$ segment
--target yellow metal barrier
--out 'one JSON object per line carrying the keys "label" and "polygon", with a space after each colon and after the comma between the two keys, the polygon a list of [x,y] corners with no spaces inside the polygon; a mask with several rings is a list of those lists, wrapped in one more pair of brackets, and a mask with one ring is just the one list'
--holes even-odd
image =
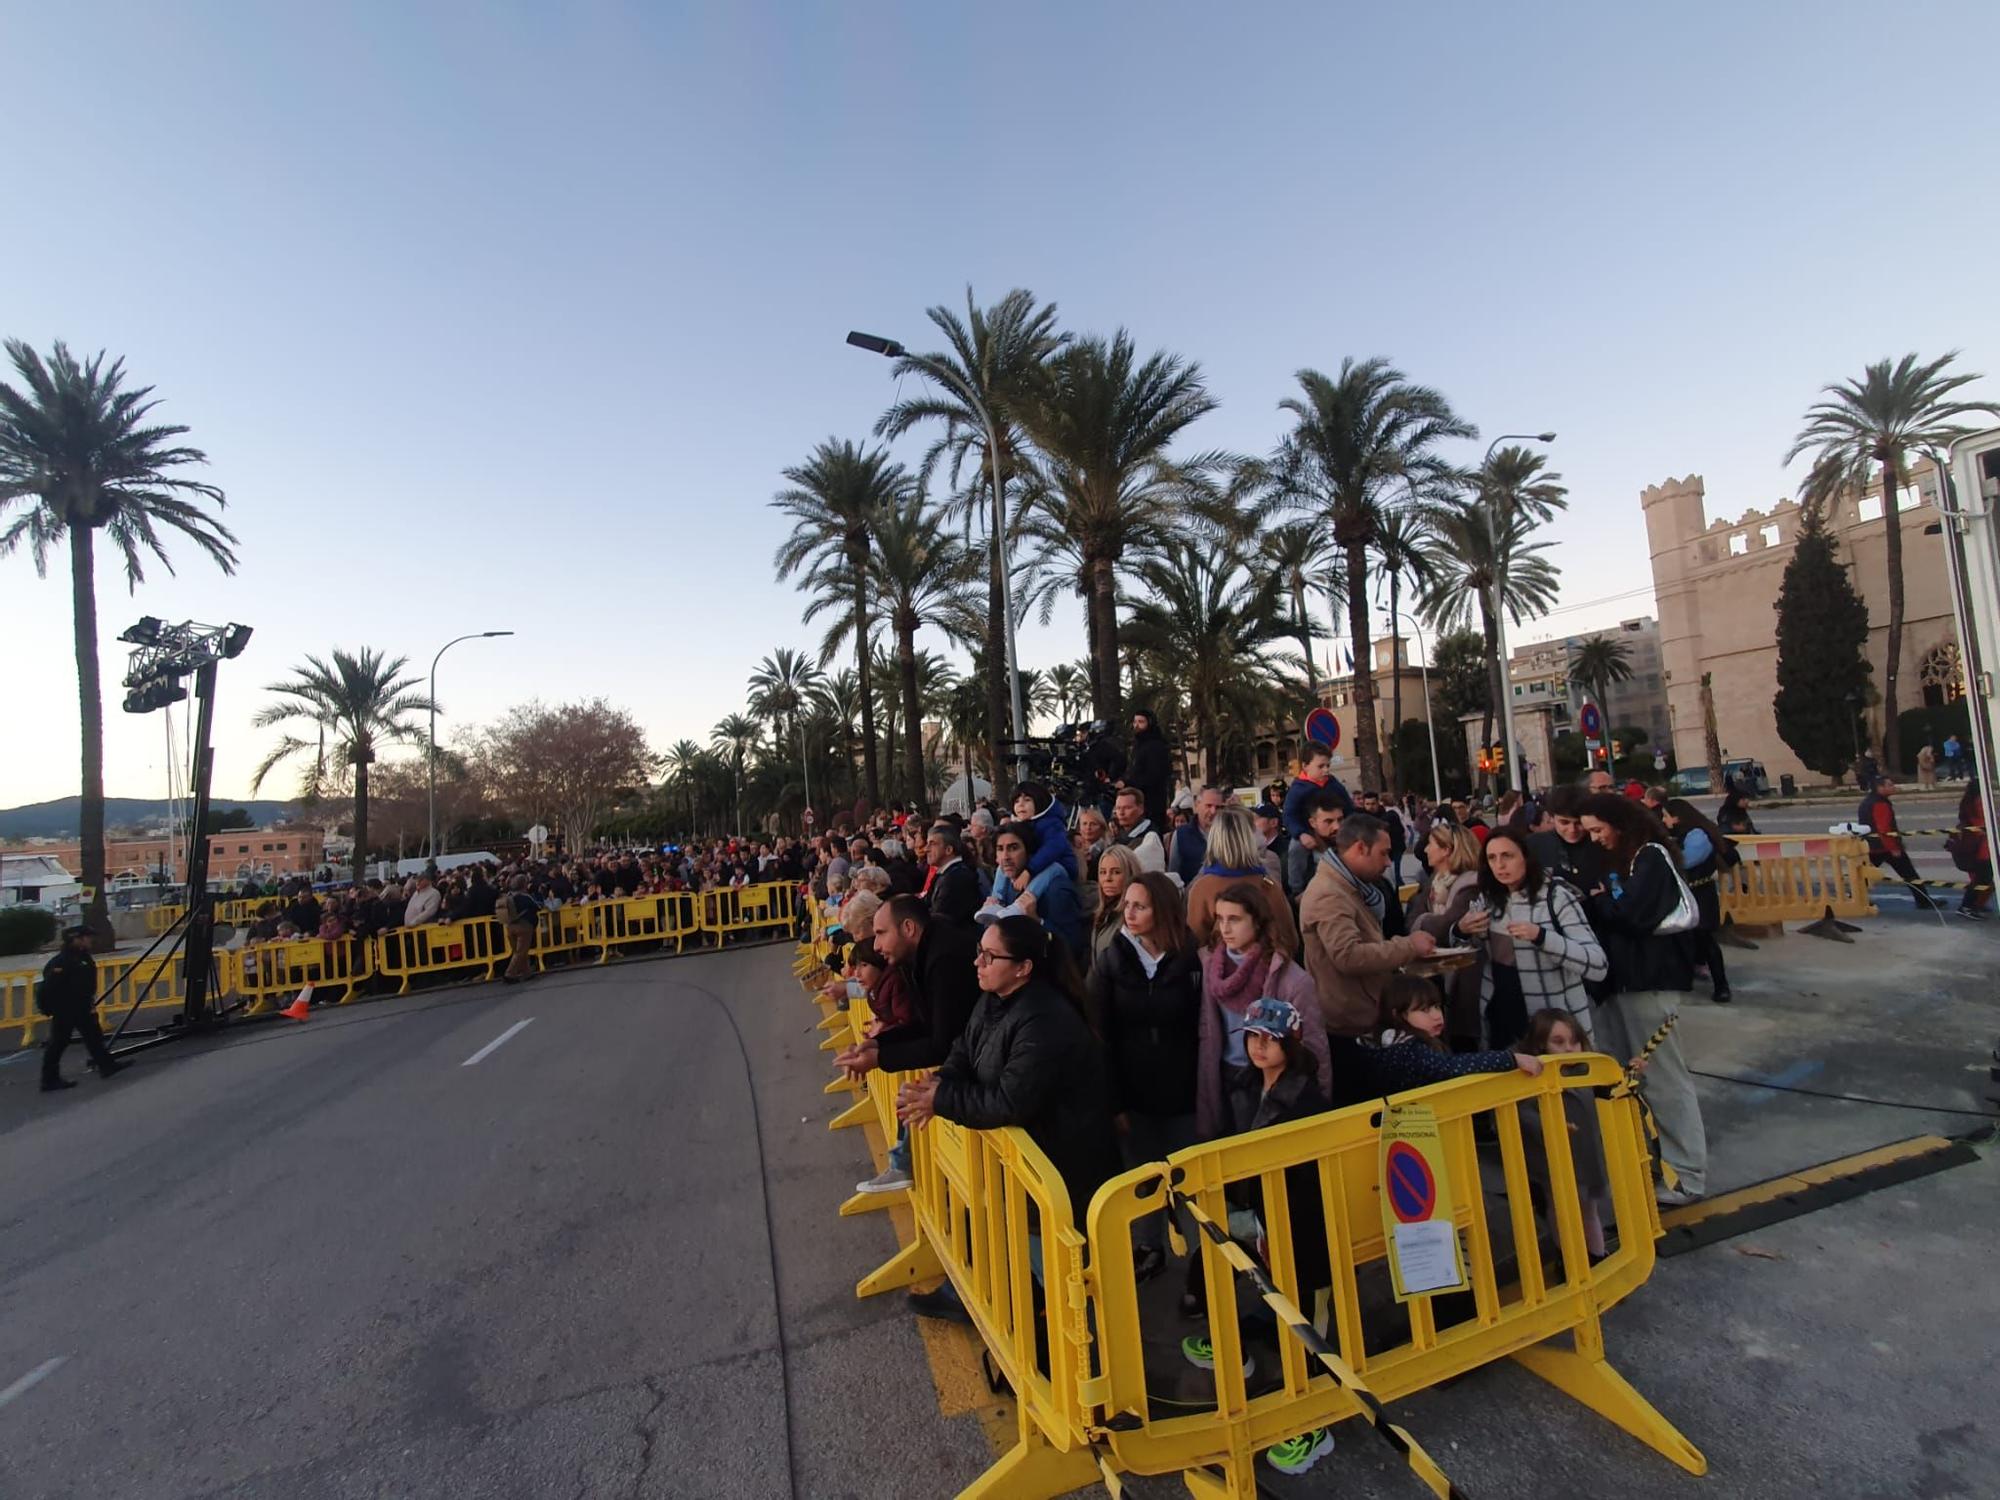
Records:
{"label": "yellow metal barrier", "polygon": [[[1236,1278],[1214,1244],[1202,1244],[1215,1374],[1215,1397],[1200,1410],[1165,1410],[1148,1397],[1148,1362],[1181,1364],[1173,1338],[1147,1340],[1146,1321],[1180,1333],[1170,1315],[1142,1321],[1131,1248],[1134,1223],[1162,1206],[1162,1170],[1213,1220],[1227,1221],[1229,1186],[1258,1182],[1271,1278],[1289,1301],[1308,1308],[1321,1288],[1303,1284],[1293,1253],[1293,1215],[1321,1210],[1328,1250],[1330,1333],[1340,1357],[1382,1400],[1395,1400],[1507,1355],[1690,1471],[1702,1474],[1706,1460],[1605,1361],[1600,1315],[1647,1280],[1660,1227],[1637,1102],[1597,1094],[1622,1082],[1622,1069],[1605,1056],[1548,1059],[1540,1078],[1501,1074],[1455,1081],[1401,1096],[1431,1106],[1438,1118],[1469,1291],[1392,1301],[1380,1196],[1380,1110],[1369,1104],[1199,1146],[1114,1180],[1098,1192],[1087,1218],[1098,1309],[1105,1435],[1118,1467],[1145,1475],[1218,1468],[1223,1476],[1190,1473],[1188,1483],[1197,1495],[1252,1497],[1255,1454],[1283,1439],[1363,1412],[1358,1398],[1325,1373],[1297,1339],[1278,1337],[1276,1383],[1252,1397],[1245,1378]],[[1602,1141],[1616,1248],[1593,1266],[1587,1249],[1563,1095],[1573,1092],[1593,1115]],[[1318,1205],[1287,1196],[1286,1172],[1303,1166],[1317,1182]],[[1481,1160],[1472,1125],[1483,1114],[1495,1124],[1499,1161]],[[1543,1187],[1549,1230],[1539,1229],[1530,1181]],[[1535,1111],[1538,1145],[1523,1130],[1522,1110]],[[1256,1351],[1260,1370],[1273,1358],[1268,1348]],[[1504,1192],[1489,1220],[1489,1192]],[[1567,1333],[1568,1348],[1547,1342]]]}
{"label": "yellow metal barrier", "polygon": [[[99,956],[96,961],[99,1019],[109,1033],[138,1000],[142,1011],[158,1007],[179,1007],[185,1000],[184,962],[178,951],[171,956]],[[40,969],[0,973],[0,1034],[15,1030],[18,1046],[32,1046],[46,1018],[33,1006],[33,991],[40,977]],[[210,994],[219,998],[234,993],[241,984],[240,953],[230,950],[214,952]]]}
{"label": "yellow metal barrier", "polygon": [[183,905],[160,904],[145,908],[145,916],[146,928],[149,933],[158,934],[166,932],[186,914],[187,908]]}
{"label": "yellow metal barrier", "polygon": [[394,930],[376,937],[378,970],[383,976],[400,981],[397,994],[408,993],[411,980],[418,974],[484,969],[489,980],[508,957],[504,929],[495,918],[477,918]]}
{"label": "yellow metal barrier", "polygon": [[704,892],[700,898],[702,904],[701,929],[716,935],[717,944],[726,943],[731,934],[757,931],[787,933],[794,930],[797,918],[796,887],[786,881]]}
{"label": "yellow metal barrier", "polygon": [[1830,913],[1839,919],[1878,915],[1869,891],[1876,872],[1869,862],[1866,841],[1848,836],[1819,836],[1797,839],[1756,838],[1739,841],[1744,857],[1737,866],[1716,876],[1722,915],[1744,925],[1816,920]]}
{"label": "yellow metal barrier", "polygon": [[317,997],[346,1003],[358,998],[359,986],[376,973],[377,942],[351,937],[337,940],[303,939],[258,944],[228,953],[236,970],[238,991],[250,999],[249,1014],[261,1014],[291,1000],[307,983],[319,990],[338,991]]}
{"label": "yellow metal barrier", "polygon": [[621,946],[641,943],[672,944],[676,953],[683,951],[685,940],[702,932],[696,896],[686,893],[673,893],[597,902],[577,909],[582,914],[583,944],[600,948],[600,963],[609,962]]}

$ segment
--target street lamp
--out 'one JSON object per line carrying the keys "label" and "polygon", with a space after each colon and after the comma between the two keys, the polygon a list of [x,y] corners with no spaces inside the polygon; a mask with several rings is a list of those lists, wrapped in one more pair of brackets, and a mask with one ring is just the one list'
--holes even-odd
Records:
{"label": "street lamp", "polygon": [[[845,339],[849,345],[893,359],[906,359],[961,395],[980,417],[985,426],[993,496],[993,568],[1003,607],[1006,668],[1009,680],[1012,735],[1015,742],[1025,740],[1026,730],[1018,665],[1010,579],[1004,544],[1004,508],[997,431],[990,412],[970,385],[960,380],[949,368],[925,356],[912,353],[895,340],[851,330]],[[995,746],[995,768],[997,774],[999,755]]]}
{"label": "street lamp", "polygon": [[[1498,673],[1509,780],[1516,789],[1525,791],[1525,774],[1515,736],[1504,603],[1504,578],[1498,542],[1496,517],[1497,503],[1490,495],[1484,508],[1492,556],[1492,605],[1496,628],[1496,641],[1499,658]],[[1553,443],[1557,434],[1550,431],[1536,434],[1514,433],[1502,434],[1489,445],[1480,467],[1482,476],[1494,452],[1501,443],[1509,441],[1534,441],[1546,444]]]}
{"label": "street lamp", "polygon": [[[468,639],[505,637],[515,634],[510,630],[471,633],[446,642],[436,653],[430,670],[429,709],[429,727],[427,739],[428,813],[427,828],[427,855],[434,862],[437,856],[435,717],[437,663],[450,647]],[[360,884],[365,851],[357,849],[354,854],[354,873],[356,885]]]}
{"label": "street lamp", "polygon": [[[1432,706],[1428,683],[1427,659],[1428,649],[1417,622],[1404,610],[1391,611],[1393,619],[1401,619],[1416,636],[1422,656],[1420,666],[1434,788],[1434,805],[1443,803]],[[1401,663],[1392,663],[1392,670],[1401,671]],[[1400,787],[1400,766],[1398,766],[1398,778]]]}

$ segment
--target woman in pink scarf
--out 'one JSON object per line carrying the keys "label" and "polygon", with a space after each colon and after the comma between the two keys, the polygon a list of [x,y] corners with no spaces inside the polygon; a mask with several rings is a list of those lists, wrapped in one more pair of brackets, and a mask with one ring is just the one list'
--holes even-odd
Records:
{"label": "woman in pink scarf", "polygon": [[1243,1030],[1248,1010],[1259,999],[1268,997],[1290,1002],[1304,1019],[1301,1040],[1313,1059],[1320,1089],[1330,1095],[1332,1087],[1330,1055],[1316,990],[1305,970],[1273,945],[1268,909],[1256,884],[1246,881],[1231,886],[1214,899],[1214,943],[1202,950],[1203,998],[1199,1021],[1196,1103],[1196,1138],[1206,1142],[1234,1131],[1226,1103],[1228,1079],[1236,1069],[1250,1070]]}

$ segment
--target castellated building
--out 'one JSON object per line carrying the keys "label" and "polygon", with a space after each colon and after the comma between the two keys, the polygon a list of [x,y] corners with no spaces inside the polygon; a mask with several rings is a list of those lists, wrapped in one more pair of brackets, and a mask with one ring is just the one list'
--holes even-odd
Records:
{"label": "castellated building", "polygon": [[[1700,686],[1703,673],[1712,673],[1717,729],[1725,758],[1749,756],[1763,762],[1773,783],[1789,772],[1805,786],[1825,784],[1822,775],[1807,771],[1776,731],[1772,705],[1776,689],[1776,602],[1802,519],[1798,504],[1783,500],[1766,512],[1752,508],[1736,519],[1709,519],[1700,475],[1649,486],[1639,496],[1647,529],[1659,623],[1668,713],[1678,765],[1706,764]],[[1899,710],[1956,699],[1963,691],[1942,536],[1933,533],[1935,476],[1925,463],[1914,468],[1899,498],[1905,586],[1905,617],[1898,685]],[[1878,487],[1872,495],[1843,496],[1828,520],[1839,541],[1839,555],[1867,608],[1871,626],[1867,650],[1878,692],[1886,663],[1887,587],[1885,526]],[[1882,725],[1879,703],[1867,715],[1871,742],[1879,750]]]}

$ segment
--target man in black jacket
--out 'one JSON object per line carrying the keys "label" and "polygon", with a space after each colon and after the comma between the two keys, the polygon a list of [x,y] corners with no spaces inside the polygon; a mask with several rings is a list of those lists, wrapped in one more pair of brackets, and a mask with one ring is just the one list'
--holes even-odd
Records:
{"label": "man in black jacket", "polygon": [[1167,828],[1167,806],[1174,786],[1170,752],[1151,710],[1141,708],[1134,711],[1132,722],[1134,740],[1123,784],[1139,790],[1144,797],[1146,817],[1157,831]]}
{"label": "man in black jacket", "polygon": [[964,857],[963,836],[950,822],[933,825],[928,837],[927,858],[934,871],[928,893],[931,914],[959,927],[970,935],[975,914],[983,902],[978,873]]}
{"label": "man in black jacket", "polygon": [[41,1068],[41,1090],[46,1092],[75,1087],[74,1082],[61,1078],[59,1061],[73,1034],[80,1036],[101,1078],[108,1078],[128,1065],[117,1062],[109,1051],[96,1015],[97,981],[89,927],[75,926],[65,929],[63,946],[45,965],[38,999],[49,1021]]}

